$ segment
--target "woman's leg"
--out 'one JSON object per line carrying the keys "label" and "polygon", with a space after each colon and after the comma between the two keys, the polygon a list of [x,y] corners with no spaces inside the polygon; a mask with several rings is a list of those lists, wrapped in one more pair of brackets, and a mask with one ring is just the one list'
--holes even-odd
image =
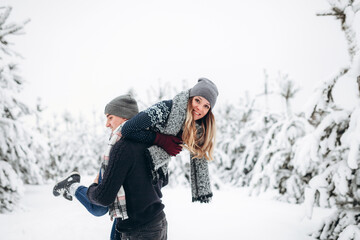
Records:
{"label": "woman's leg", "polygon": [[88,188],[84,186],[79,186],[76,191],[75,194],[75,196],[80,202],[92,215],[97,216],[101,216],[105,215],[108,211],[108,207],[101,206],[91,203],[86,194]]}

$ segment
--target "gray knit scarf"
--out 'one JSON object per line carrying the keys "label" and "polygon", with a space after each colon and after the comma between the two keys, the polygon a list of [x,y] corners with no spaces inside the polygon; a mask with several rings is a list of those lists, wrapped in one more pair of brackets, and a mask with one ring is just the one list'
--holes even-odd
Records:
{"label": "gray knit scarf", "polygon": [[[192,194],[192,201],[209,202],[213,196],[209,177],[208,162],[205,158],[198,159],[193,157],[190,153],[191,188]],[[168,118],[165,127],[159,129],[161,133],[175,136],[180,132],[185,122],[187,111],[187,106],[189,98],[189,90],[182,92],[175,96],[172,102],[172,107]],[[160,180],[167,184],[168,170],[168,166],[171,156],[163,149],[155,145],[153,145],[147,149],[147,158],[149,161],[154,184]],[[159,112],[156,108],[152,111]],[[202,129],[199,125],[197,129]]]}

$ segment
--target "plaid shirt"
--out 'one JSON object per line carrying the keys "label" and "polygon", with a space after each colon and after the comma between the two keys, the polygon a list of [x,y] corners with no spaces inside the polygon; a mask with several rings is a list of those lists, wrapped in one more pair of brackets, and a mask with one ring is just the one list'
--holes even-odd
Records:
{"label": "plaid shirt", "polygon": [[[128,216],[126,207],[126,203],[125,192],[123,186],[121,186],[119,191],[114,201],[110,206],[109,204],[109,214],[111,218],[111,219],[116,218],[120,218],[123,220],[128,219]],[[108,165],[110,152],[113,146],[121,137],[121,130],[124,123],[123,123],[116,129],[115,129],[110,137],[107,148],[104,154],[103,159],[100,171],[102,179],[104,174],[104,173]]]}

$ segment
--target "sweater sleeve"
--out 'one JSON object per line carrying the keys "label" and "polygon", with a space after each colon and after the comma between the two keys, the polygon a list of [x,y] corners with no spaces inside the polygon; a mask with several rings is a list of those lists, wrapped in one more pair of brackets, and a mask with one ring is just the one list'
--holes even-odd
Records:
{"label": "sweater sleeve", "polygon": [[121,132],[123,137],[128,138],[135,141],[152,144],[155,140],[156,136],[156,132],[165,127],[168,118],[171,110],[172,104],[172,100],[169,100],[160,102],[141,112],[131,119],[126,122],[122,128]]}
{"label": "sweater sleeve", "polygon": [[107,206],[113,203],[120,188],[122,186],[127,174],[131,168],[133,163],[129,154],[132,150],[124,151],[126,143],[125,141],[120,140],[114,145],[110,155],[109,162],[102,179],[99,184],[94,183],[88,187],[87,195],[90,201],[95,204],[103,206]]}

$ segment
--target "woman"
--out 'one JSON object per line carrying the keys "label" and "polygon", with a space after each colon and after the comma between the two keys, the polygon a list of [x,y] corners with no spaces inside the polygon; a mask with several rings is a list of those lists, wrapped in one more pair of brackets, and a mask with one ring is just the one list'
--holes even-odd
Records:
{"label": "woman", "polygon": [[170,156],[174,156],[181,151],[181,146],[185,147],[190,151],[191,157],[191,179],[192,197],[193,201],[209,202],[212,196],[210,182],[208,172],[207,160],[212,160],[213,156],[215,133],[215,120],[212,111],[215,105],[218,94],[217,86],[210,80],[202,77],[195,86],[189,90],[180,93],[172,100],[164,101],[160,102],[141,112],[133,118],[125,123],[121,131],[123,137],[136,141],[155,145],[148,148],[146,155],[151,169],[154,184],[160,179],[165,186],[168,180],[167,169],[170,160]]}

